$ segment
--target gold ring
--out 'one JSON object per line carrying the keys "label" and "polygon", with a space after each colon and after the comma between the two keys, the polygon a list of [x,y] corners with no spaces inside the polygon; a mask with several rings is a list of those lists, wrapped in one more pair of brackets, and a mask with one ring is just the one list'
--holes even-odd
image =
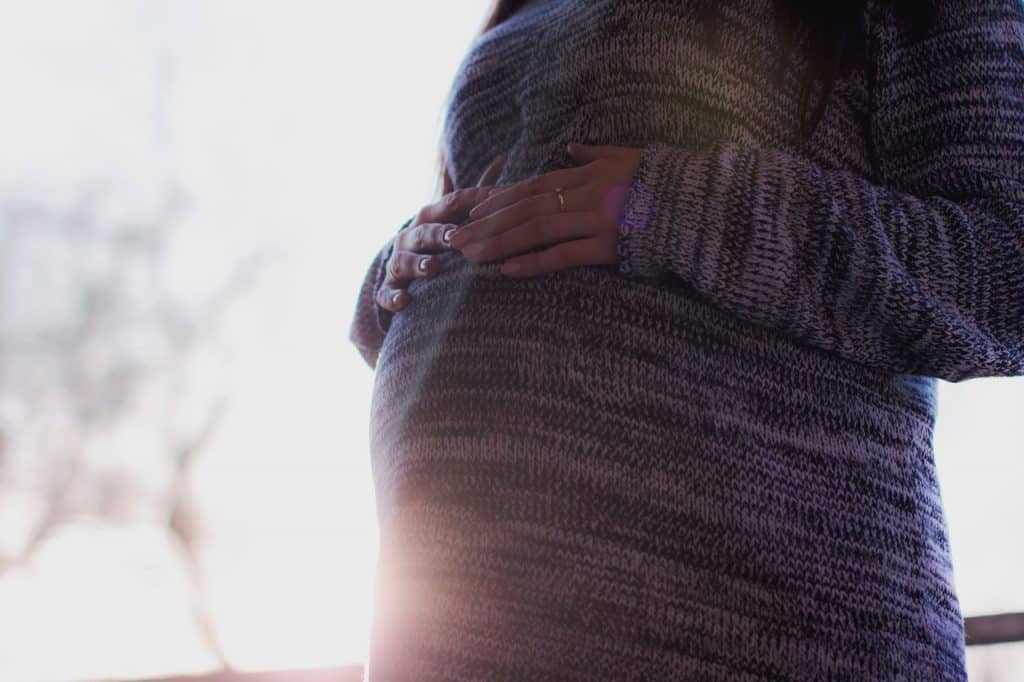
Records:
{"label": "gold ring", "polygon": [[563,193],[563,188],[557,186],[554,190],[558,198],[560,206],[560,211],[562,212],[566,211],[565,199]]}

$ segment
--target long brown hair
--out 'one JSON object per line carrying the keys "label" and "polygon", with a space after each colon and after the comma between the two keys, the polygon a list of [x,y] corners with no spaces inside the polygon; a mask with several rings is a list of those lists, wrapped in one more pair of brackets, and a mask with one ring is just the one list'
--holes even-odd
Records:
{"label": "long brown hair", "polygon": [[[781,49],[775,72],[777,79],[781,77],[793,49],[805,50],[810,70],[803,80],[799,103],[799,116],[802,136],[811,136],[821,119],[836,80],[846,75],[866,58],[864,17],[867,0],[773,0],[776,20],[775,27]],[[884,0],[892,5],[913,36],[921,38],[935,18],[937,0]],[[705,27],[703,39],[711,50],[718,47],[721,12],[720,0],[690,0],[700,4],[700,13]],[[494,0],[480,33],[485,33],[503,22],[522,7],[526,0]],[[439,178],[442,196],[454,190],[453,183],[447,170],[443,137],[439,145],[438,162]],[[814,111],[809,110],[810,100],[816,86],[819,93]]]}

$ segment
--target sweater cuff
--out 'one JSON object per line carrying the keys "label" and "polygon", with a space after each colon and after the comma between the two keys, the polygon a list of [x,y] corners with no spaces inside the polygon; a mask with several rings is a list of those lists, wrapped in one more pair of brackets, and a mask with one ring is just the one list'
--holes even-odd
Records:
{"label": "sweater cuff", "polygon": [[698,226],[702,223],[701,214],[707,204],[703,199],[702,177],[704,164],[696,154],[661,143],[654,143],[647,146],[641,156],[624,205],[618,238],[619,270],[623,275],[639,277],[657,277],[669,271],[688,279],[698,268],[697,256]]}
{"label": "sweater cuff", "polygon": [[701,222],[699,214],[707,203],[700,201],[700,163],[694,154],[660,142],[646,145],[631,184],[618,235],[618,259],[621,273],[642,278],[653,278],[671,271],[687,280],[697,266],[695,245],[698,237],[696,228]]}
{"label": "sweater cuff", "polygon": [[626,202],[619,235],[620,273],[650,277],[666,274],[677,276],[713,303],[761,325],[783,325],[793,310],[786,293],[795,287],[796,265],[802,256],[795,252],[801,241],[796,231],[803,228],[793,210],[804,200],[793,179],[794,171],[781,154],[720,140],[708,147],[693,151],[656,142],[645,149]]}
{"label": "sweater cuff", "polygon": [[619,238],[620,273],[648,278],[671,273],[727,308],[742,308],[773,295],[784,279],[775,262],[785,241],[777,232],[780,191],[786,187],[785,177],[754,149],[722,140],[696,151],[657,142],[644,150],[625,205]]}

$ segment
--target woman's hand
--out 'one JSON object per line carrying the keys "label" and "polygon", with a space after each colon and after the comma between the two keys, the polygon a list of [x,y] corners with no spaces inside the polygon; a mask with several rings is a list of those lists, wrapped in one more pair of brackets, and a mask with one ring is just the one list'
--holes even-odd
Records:
{"label": "woman's hand", "polygon": [[396,235],[391,255],[387,263],[387,275],[377,293],[377,305],[394,313],[405,307],[411,298],[406,288],[413,279],[434,277],[438,272],[439,262],[433,255],[452,248],[449,239],[458,227],[454,223],[466,219],[471,208],[484,199],[490,191],[494,190],[493,184],[505,162],[506,153],[497,156],[484,171],[476,186],[453,191],[421,209],[411,225]]}
{"label": "woman's hand", "polygon": [[[644,149],[618,146],[596,146],[571,143],[568,149],[571,156],[585,165],[555,171],[531,177],[493,194],[470,211],[471,222],[458,229],[451,239],[451,246],[460,250],[468,260],[480,263],[516,256],[502,264],[501,273],[518,277],[528,277],[582,265],[613,264],[618,262],[617,242],[623,208]],[[555,189],[560,187],[565,201],[563,212]],[[548,247],[534,253],[525,253],[540,247]]]}

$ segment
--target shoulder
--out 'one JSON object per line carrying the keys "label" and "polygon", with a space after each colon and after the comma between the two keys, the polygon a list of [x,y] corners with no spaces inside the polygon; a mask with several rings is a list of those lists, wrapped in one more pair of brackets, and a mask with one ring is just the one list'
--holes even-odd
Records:
{"label": "shoulder", "polygon": [[865,20],[868,32],[868,57],[874,76],[881,82],[899,80],[930,81],[933,88],[955,87],[954,83],[938,81],[960,74],[974,82],[978,76],[988,80],[992,73],[1011,73],[1024,65],[1024,3],[1020,0],[868,0]]}
{"label": "shoulder", "polygon": [[912,25],[913,18],[900,12],[899,2],[910,3],[916,0],[868,0],[874,9],[872,33],[873,89],[873,137],[882,177],[903,183],[898,188],[919,193],[951,193],[959,184],[977,185],[983,172],[1021,178],[1020,150],[1024,149],[1024,120],[1017,113],[1024,105],[1024,4],[1019,0],[929,0],[934,12],[925,28]]}
{"label": "shoulder", "polygon": [[866,4],[866,20],[869,34],[879,46],[910,48],[932,40],[957,40],[971,42],[971,36],[982,41],[1001,38],[1005,41],[1021,43],[1024,38],[1024,3],[1020,0],[868,0]]}

